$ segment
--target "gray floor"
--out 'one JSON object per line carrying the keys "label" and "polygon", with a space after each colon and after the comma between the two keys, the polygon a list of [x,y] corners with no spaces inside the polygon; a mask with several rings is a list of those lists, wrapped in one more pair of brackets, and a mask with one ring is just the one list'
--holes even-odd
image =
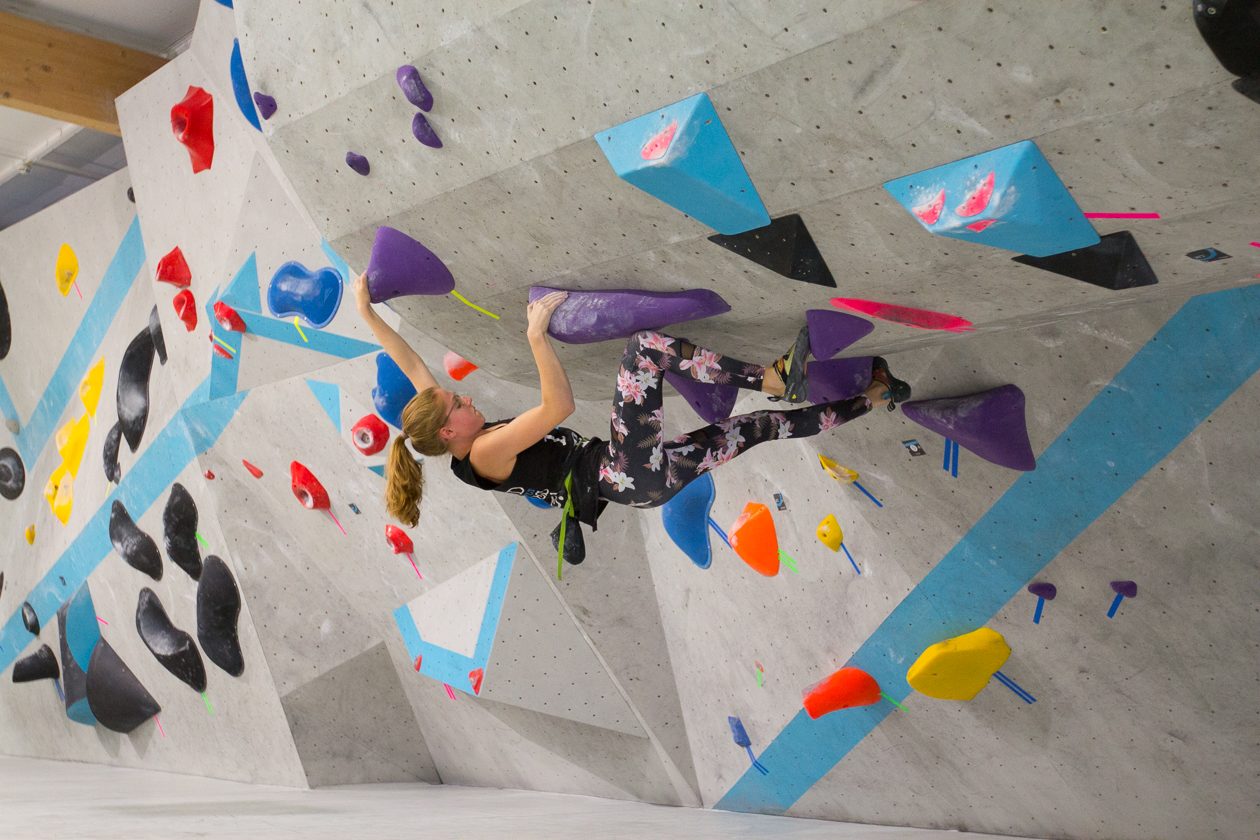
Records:
{"label": "gray floor", "polygon": [[994,835],[871,826],[657,806],[579,796],[462,787],[401,784],[347,786],[308,791],[89,764],[0,756],[0,836],[14,840],[30,838],[222,838],[411,838],[472,840],[510,835],[513,840],[653,838],[785,838],[792,840],[959,840],[990,838]]}

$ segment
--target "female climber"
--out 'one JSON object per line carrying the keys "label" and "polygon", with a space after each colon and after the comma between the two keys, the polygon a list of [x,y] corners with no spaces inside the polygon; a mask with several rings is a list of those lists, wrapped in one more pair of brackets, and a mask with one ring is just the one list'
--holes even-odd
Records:
{"label": "female climber", "polygon": [[[746,363],[658,332],[642,331],[630,336],[621,360],[611,414],[610,440],[590,439],[560,425],[576,408],[570,384],[546,333],[553,313],[568,294],[554,291],[527,305],[527,338],[539,373],[541,396],[539,404],[509,420],[487,422],[471,398],[440,387],[418,354],[372,310],[365,273],[353,284],[358,310],[384,348],[418,390],[401,412],[403,434],[395,439],[386,467],[388,513],[410,526],[417,525],[423,488],[423,468],[407,450],[406,441],[422,456],[451,455],[451,469],[461,481],[477,488],[533,497],[566,512],[554,538],[569,563],[581,561],[580,521],[593,527],[607,502],[640,507],[660,507],[692,480],[765,441],[808,437],[838,426],[884,404],[891,408],[910,397],[910,386],[892,376],[883,358],[874,358],[871,384],[861,396],[785,411],[763,410],[730,418],[667,441],[663,435],[663,375],[666,370],[701,381],[763,392],[772,400],[805,403],[805,362],[809,351],[808,330],[803,329],[789,352],[769,366]],[[577,534],[572,550],[564,533]]]}

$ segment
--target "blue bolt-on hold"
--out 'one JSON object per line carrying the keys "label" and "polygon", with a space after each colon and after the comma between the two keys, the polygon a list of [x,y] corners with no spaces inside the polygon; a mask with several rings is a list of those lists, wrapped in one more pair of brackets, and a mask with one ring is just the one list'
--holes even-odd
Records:
{"label": "blue bolt-on hold", "polygon": [[256,129],[261,131],[261,125],[246,76],[244,64],[238,39],[234,39],[234,43],[230,59],[230,76],[233,89],[234,97],[242,113],[250,124]]}
{"label": "blue bolt-on hold", "polygon": [[662,522],[667,533],[677,546],[702,570],[710,567],[712,556],[708,534],[709,513],[715,497],[715,489],[712,476],[706,472],[686,486],[661,507]]}
{"label": "blue bolt-on hold", "polygon": [[405,406],[416,393],[415,386],[388,354],[382,352],[377,354],[377,385],[372,391],[372,399],[377,412],[387,423],[401,430],[401,412]]}
{"label": "blue bolt-on hold", "polygon": [[314,328],[321,328],[329,324],[338,311],[344,288],[343,280],[335,269],[327,267],[312,271],[299,262],[291,261],[285,263],[277,269],[268,286],[267,297],[268,306],[273,315],[280,318],[299,316]]}
{"label": "blue bolt-on hold", "polygon": [[751,746],[751,741],[740,718],[735,716],[728,716],[728,724],[730,727],[734,741],[738,746],[747,748]]}
{"label": "blue bolt-on hold", "polygon": [[731,235],[766,226],[772,221],[708,95],[701,93],[595,134],[595,139],[618,177],[723,234]]}
{"label": "blue bolt-on hold", "polygon": [[1099,237],[1036,144],[1026,140],[884,183],[884,188],[932,234],[969,241],[1040,258],[1099,244]]}

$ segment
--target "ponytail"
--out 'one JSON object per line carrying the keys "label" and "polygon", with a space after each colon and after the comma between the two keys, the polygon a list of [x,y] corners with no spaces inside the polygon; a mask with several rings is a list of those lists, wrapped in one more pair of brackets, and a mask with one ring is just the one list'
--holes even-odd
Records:
{"label": "ponytail", "polygon": [[424,477],[421,463],[414,459],[408,449],[403,435],[398,435],[393,442],[386,467],[386,504],[388,513],[401,522],[412,527],[418,525],[419,515],[419,507],[423,492]]}

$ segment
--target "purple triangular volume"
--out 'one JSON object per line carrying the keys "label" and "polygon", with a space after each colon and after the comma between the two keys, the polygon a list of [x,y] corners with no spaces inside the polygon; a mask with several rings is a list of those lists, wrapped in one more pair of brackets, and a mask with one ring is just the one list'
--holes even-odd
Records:
{"label": "purple triangular volume", "polygon": [[806,312],[806,320],[809,330],[811,352],[815,359],[828,360],[845,348],[856,342],[873,331],[874,325],[870,321],[845,313],[833,310],[811,309]]}
{"label": "purple triangular volume", "polygon": [[367,281],[371,302],[376,303],[407,295],[440,295],[449,293],[456,287],[453,275],[441,259],[419,242],[394,228],[382,226],[377,229],[367,269]]}
{"label": "purple triangular volume", "polygon": [[730,307],[720,295],[708,289],[693,289],[676,292],[656,292],[641,290],[601,290],[595,291],[563,290],[552,287],[532,286],[529,293],[529,300],[533,301],[552,291],[568,291],[568,298],[553,313],[548,332],[558,340],[571,344],[582,344],[627,337],[641,330],[654,330],[667,325],[709,317],[730,311]]}
{"label": "purple triangular volume", "polygon": [[716,423],[731,416],[739,390],[735,386],[703,383],[684,375],[669,371],[665,375],[665,379],[671,384],[696,412],[702,418],[708,423]]}
{"label": "purple triangular volume", "polygon": [[[852,398],[863,393],[872,381],[872,356],[863,356],[810,362],[807,368],[807,401],[813,404],[819,404]],[[811,326],[811,344],[813,337]]]}
{"label": "purple triangular volume", "polygon": [[1036,465],[1025,423],[1025,397],[1021,389],[1011,383],[991,390],[962,397],[916,401],[903,404],[901,408],[907,418],[956,442],[978,456],[993,463],[1016,470],[1031,471]]}

